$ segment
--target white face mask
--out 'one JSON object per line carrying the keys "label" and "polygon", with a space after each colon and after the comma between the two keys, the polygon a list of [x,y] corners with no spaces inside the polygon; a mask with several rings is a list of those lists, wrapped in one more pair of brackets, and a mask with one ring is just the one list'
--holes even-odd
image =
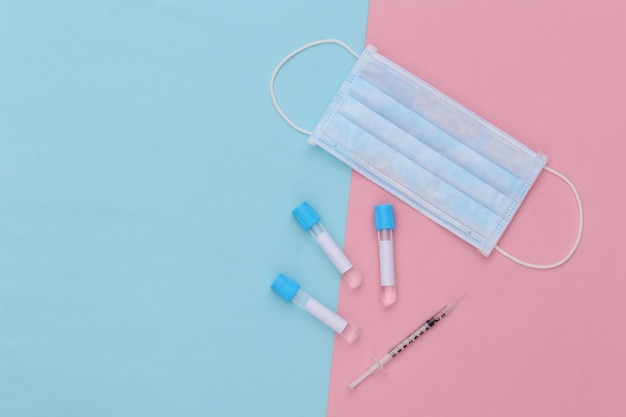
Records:
{"label": "white face mask", "polygon": [[[494,249],[522,265],[543,269],[555,267],[567,261],[574,252],[582,236],[582,202],[573,184],[561,174],[545,166],[547,157],[532,150],[415,76],[376,52],[376,48],[369,45],[360,56],[340,41],[326,39],[303,46],[284,59],[275,70],[271,80],[272,99],[278,111],[294,128],[309,135],[309,143],[322,148],[367,178],[475,247],[487,257]],[[579,232],[574,246],[563,260],[550,265],[535,265],[520,260],[495,246],[543,168],[565,181],[572,189],[579,205]],[[356,56],[358,60],[313,132],[307,132],[291,122],[278,106],[273,90],[276,74],[286,61],[303,50],[322,43],[338,43]]]}

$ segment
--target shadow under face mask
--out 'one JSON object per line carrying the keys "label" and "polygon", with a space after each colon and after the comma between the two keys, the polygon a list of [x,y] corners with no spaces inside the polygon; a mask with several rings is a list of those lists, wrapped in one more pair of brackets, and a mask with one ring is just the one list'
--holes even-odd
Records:
{"label": "shadow under face mask", "polygon": [[[309,135],[308,142],[325,150],[367,178],[473,246],[486,257],[495,249],[512,260],[525,266],[543,269],[559,266],[570,258],[581,240],[583,220],[582,203],[573,184],[561,174],[546,166],[547,157],[534,151],[380,54],[370,44],[360,56],[342,42],[335,40],[324,40],[307,44],[288,55],[275,69],[270,82],[273,103],[281,116],[296,130]],[[543,168],[556,175],[571,187],[579,206],[579,229],[576,241],[569,253],[560,261],[549,265],[536,265],[517,259],[496,245]],[[303,50],[322,43],[337,43],[359,58],[314,130],[309,132],[295,125],[280,108],[274,95],[274,84],[277,73],[288,60]]]}

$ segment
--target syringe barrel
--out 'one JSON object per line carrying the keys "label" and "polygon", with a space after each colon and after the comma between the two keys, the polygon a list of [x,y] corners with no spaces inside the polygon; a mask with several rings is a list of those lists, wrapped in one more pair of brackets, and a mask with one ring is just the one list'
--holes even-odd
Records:
{"label": "syringe barrel", "polygon": [[409,335],[397,345],[387,353],[392,357],[394,357],[404,349],[405,349],[418,338],[423,334],[431,327],[435,324],[429,318],[429,320]]}

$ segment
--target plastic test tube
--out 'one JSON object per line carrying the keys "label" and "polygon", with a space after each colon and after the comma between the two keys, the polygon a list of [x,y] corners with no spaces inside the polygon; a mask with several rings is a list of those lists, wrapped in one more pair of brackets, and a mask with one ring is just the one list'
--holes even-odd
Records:
{"label": "plastic test tube", "polygon": [[330,235],[324,228],[320,222],[320,217],[307,202],[303,202],[291,212],[305,231],[308,230],[331,261],[351,288],[356,288],[362,283],[362,275],[352,264],[341,249]]}
{"label": "plastic test tube", "polygon": [[375,226],[378,236],[380,269],[381,297],[383,304],[387,306],[395,303],[396,299],[395,276],[393,242],[393,230],[395,226],[393,207],[389,204],[375,206]]}
{"label": "plastic test tube", "polygon": [[271,289],[280,296],[287,301],[292,301],[336,332],[349,342],[352,342],[358,338],[358,330],[344,319],[324,305],[300,289],[300,285],[290,278],[280,273],[271,285]]}

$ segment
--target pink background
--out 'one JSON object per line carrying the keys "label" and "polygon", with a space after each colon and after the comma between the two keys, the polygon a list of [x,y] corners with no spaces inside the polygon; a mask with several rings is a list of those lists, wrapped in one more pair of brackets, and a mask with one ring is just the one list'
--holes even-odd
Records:
{"label": "pink background", "polygon": [[[470,246],[356,174],[352,176],[345,250],[366,278],[361,288],[352,290],[342,283],[338,310],[361,329],[361,337],[353,346],[335,338],[327,416],[423,415],[428,416],[626,416],[626,333],[624,329],[626,282],[625,202],[626,62],[626,3],[620,0],[503,2],[494,0],[457,0],[431,1],[371,0],[367,39],[385,55],[550,159],[547,164],[568,176],[580,190],[585,210],[585,230],[580,248],[569,262],[555,270],[537,271],[517,265],[495,252],[487,259]],[[568,251],[576,236],[577,206],[568,186],[544,171],[499,244],[524,260],[540,263],[555,262]],[[379,300],[377,240],[373,226],[373,206],[392,202],[397,213],[395,238],[398,302],[386,309]],[[468,291],[453,313],[385,368],[351,392],[346,385],[371,365],[371,355],[379,357],[442,306]]]}

